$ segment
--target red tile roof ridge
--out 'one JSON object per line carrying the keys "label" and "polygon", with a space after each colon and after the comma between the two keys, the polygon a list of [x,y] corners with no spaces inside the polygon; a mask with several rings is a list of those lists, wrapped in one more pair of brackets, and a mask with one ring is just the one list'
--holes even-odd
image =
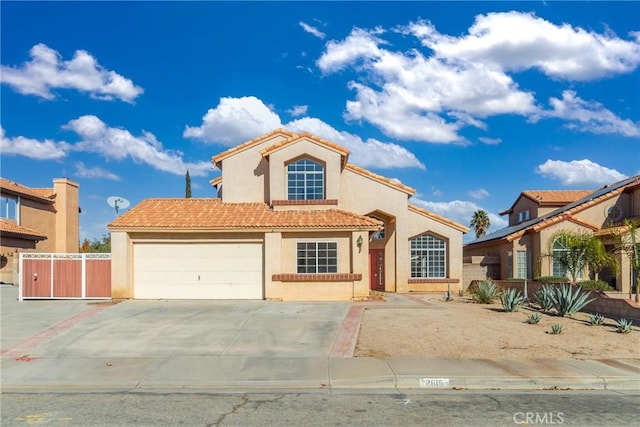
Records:
{"label": "red tile roof ridge", "polygon": [[4,190],[31,197],[40,200],[50,202],[55,195],[54,188],[32,188],[8,179],[0,177],[0,190]]}
{"label": "red tile roof ridge", "polygon": [[386,185],[404,192],[410,196],[415,194],[416,190],[399,182],[375,173],[350,163],[348,163],[344,168],[361,175],[375,180]]}
{"label": "red tile roof ridge", "polygon": [[307,132],[299,132],[301,133],[295,134],[288,138],[278,142],[260,151],[260,154],[264,157],[268,156],[274,152],[284,147],[299,141],[304,138],[308,139],[343,156],[342,159],[343,166],[346,164],[349,153],[350,155],[350,150],[340,145]]}
{"label": "red tile roof ridge", "polygon": [[230,148],[216,155],[212,156],[212,163],[217,166],[223,159],[231,155],[257,145],[265,140],[270,138],[276,135],[281,134],[290,138],[296,134],[284,128],[278,128],[276,129],[245,142]]}
{"label": "red tile roof ridge", "polygon": [[408,209],[428,217],[444,224],[452,227],[466,234],[469,230],[469,228],[445,217],[422,208],[412,204],[408,204]]}
{"label": "red tile roof ridge", "polygon": [[0,232],[29,237],[36,238],[39,240],[44,240],[48,237],[40,233],[27,227],[21,226],[10,220],[4,218],[0,218]]}

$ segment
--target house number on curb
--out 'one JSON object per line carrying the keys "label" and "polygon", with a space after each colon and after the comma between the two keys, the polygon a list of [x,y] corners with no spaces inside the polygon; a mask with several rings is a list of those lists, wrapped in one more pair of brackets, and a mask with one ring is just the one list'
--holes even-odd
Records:
{"label": "house number on curb", "polygon": [[449,386],[450,382],[451,381],[447,378],[420,378],[419,381],[419,385],[421,388],[428,387],[438,387]]}

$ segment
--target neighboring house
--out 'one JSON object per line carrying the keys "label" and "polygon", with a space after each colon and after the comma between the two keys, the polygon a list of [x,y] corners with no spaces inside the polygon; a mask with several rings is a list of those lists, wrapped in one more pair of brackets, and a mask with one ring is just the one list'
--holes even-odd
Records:
{"label": "neighboring house", "polygon": [[18,252],[54,252],[59,253],[78,252],[79,236],[79,208],[78,204],[79,186],[76,182],[63,178],[53,180],[53,188],[30,188],[4,178],[0,178],[0,280],[6,283],[18,283],[17,272]]}
{"label": "neighboring house", "polygon": [[[597,190],[553,191],[526,191],[520,194],[513,206],[500,214],[509,215],[509,226],[464,245],[465,263],[488,265],[489,276],[495,279],[522,278],[533,278],[541,276],[564,276],[565,272],[560,264],[545,256],[564,249],[559,242],[550,241],[554,234],[561,230],[593,233],[600,236],[608,249],[614,249],[611,231],[628,218],[640,218],[640,174],[603,187]],[[629,260],[622,254],[618,254],[619,271],[607,270],[600,272],[599,278],[606,281],[620,291],[629,292],[631,285],[631,276]],[[586,270],[582,275],[585,280],[589,278]]]}
{"label": "neighboring house", "polygon": [[148,199],[110,223],[112,251],[112,297],[117,298],[177,298],[309,300],[348,300],[368,297],[370,290],[401,292],[458,289],[462,276],[462,236],[468,228],[409,203],[414,190],[400,183],[348,163],[349,150],[308,133],[297,134],[279,129],[214,156],[213,162],[223,173],[210,182],[218,191],[217,199]]}

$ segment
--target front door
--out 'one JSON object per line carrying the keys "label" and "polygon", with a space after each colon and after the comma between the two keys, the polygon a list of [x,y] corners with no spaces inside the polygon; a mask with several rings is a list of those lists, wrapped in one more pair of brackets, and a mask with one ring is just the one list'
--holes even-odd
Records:
{"label": "front door", "polygon": [[370,289],[378,291],[385,291],[384,270],[384,249],[370,249],[369,252],[370,278]]}

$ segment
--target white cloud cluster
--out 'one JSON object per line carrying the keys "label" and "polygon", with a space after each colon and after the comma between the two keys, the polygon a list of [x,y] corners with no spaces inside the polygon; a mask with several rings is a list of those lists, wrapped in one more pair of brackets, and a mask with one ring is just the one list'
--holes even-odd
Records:
{"label": "white cloud cluster", "polygon": [[308,105],[297,105],[290,108],[292,109],[287,110],[287,113],[294,117],[298,117],[307,114],[308,109]]}
{"label": "white cloud cluster", "polygon": [[489,192],[482,188],[480,188],[476,190],[470,190],[468,193],[472,198],[477,199],[483,199],[488,197],[489,196]]}
{"label": "white cloud cluster", "polygon": [[[463,127],[471,126],[486,130],[485,118],[496,115],[513,114],[536,119],[543,117],[562,117],[553,111],[546,113],[536,100],[532,91],[520,88],[509,74],[535,68],[553,79],[590,80],[632,71],[640,64],[640,38],[636,33],[633,40],[624,40],[610,33],[600,34],[565,25],[557,25],[528,13],[508,12],[479,15],[467,34],[457,37],[439,33],[430,22],[419,21],[393,31],[417,38],[425,48],[398,52],[384,39],[385,31],[379,28],[369,30],[354,28],[344,40],[327,42],[323,53],[315,63],[324,74],[336,73],[346,69],[353,69],[359,77],[348,85],[355,93],[354,99],[346,103],[345,119],[372,123],[388,135],[400,139],[440,143],[465,143],[459,132]],[[637,131],[637,126],[609,112],[597,124],[587,127],[587,131],[618,131],[628,136]],[[592,104],[582,101],[573,104],[573,116],[581,116],[594,109]]]}
{"label": "white cloud cluster", "polygon": [[75,150],[98,153],[106,158],[120,160],[129,158],[138,163],[144,163],[159,170],[182,176],[189,169],[191,176],[204,176],[211,168],[211,164],[205,161],[190,163],[184,161],[181,152],[165,149],[152,133],[145,132],[140,136],[135,136],[125,129],[110,127],[97,117],[92,115],[85,115],[69,122],[65,128],[78,134],[82,140],[73,145]]}
{"label": "white cloud cluster", "polygon": [[116,181],[120,181],[121,177],[100,167],[94,167],[90,168],[86,167],[83,162],[75,162],[76,172],[76,176],[83,178],[94,179],[104,179]]}
{"label": "white cloud cluster", "polygon": [[143,89],[135,84],[129,79],[122,76],[114,71],[107,70],[98,64],[95,58],[83,50],[76,51],[72,59],[68,61],[63,61],[59,52],[43,44],[36,44],[30,50],[31,61],[26,62],[20,67],[0,66],[0,81],[14,88],[19,93],[38,96],[47,99],[55,98],[52,89],[72,89],[89,93],[93,98],[110,100],[116,98],[126,102],[132,103],[136,97],[143,93]]}
{"label": "white cloud cluster", "polygon": [[47,139],[43,141],[28,138],[21,136],[10,138],[6,138],[4,130],[0,125],[0,151],[3,156],[10,155],[19,155],[38,160],[57,160],[65,157],[69,146],[66,142],[58,142]]}
{"label": "white cloud cluster", "polygon": [[252,96],[237,98],[221,98],[220,102],[217,107],[209,109],[203,118],[202,125],[195,127],[186,126],[183,136],[192,137],[205,142],[220,143],[226,146],[233,146],[259,136],[276,128],[283,127],[296,132],[306,131],[347,147],[351,152],[350,161],[362,167],[371,167],[380,169],[391,168],[416,167],[424,170],[425,166],[411,152],[397,144],[381,142],[375,139],[362,140],[359,136],[337,130],[319,119],[311,117],[305,117],[283,124],[279,116],[268,107],[258,98]]}
{"label": "white cloud cluster", "polygon": [[569,162],[550,159],[537,167],[536,172],[547,178],[559,180],[564,186],[584,186],[589,187],[609,184],[623,179],[627,177],[619,171],[602,166],[587,159],[579,160],[574,160]]}

